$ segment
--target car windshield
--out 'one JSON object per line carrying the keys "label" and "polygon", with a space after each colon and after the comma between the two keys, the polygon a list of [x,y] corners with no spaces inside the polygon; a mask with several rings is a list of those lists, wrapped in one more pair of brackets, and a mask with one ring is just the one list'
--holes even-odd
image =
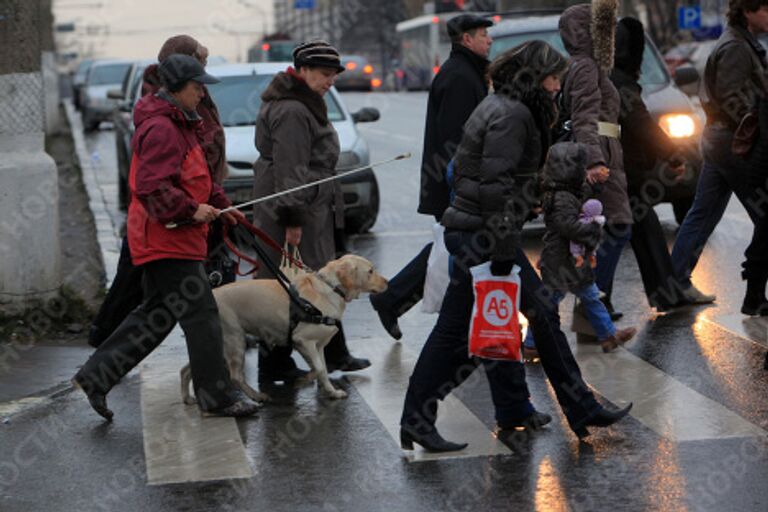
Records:
{"label": "car windshield", "polygon": [[[272,80],[275,75],[249,75],[245,76],[222,77],[221,82],[208,86],[211,95],[219,111],[223,126],[242,126],[255,125],[261,105],[261,95]],[[344,116],[333,95],[329,93],[324,96],[327,107],[329,120],[333,122],[343,120]]]}
{"label": "car windshield", "polygon": [[130,66],[131,65],[127,64],[115,64],[111,65],[95,66],[91,68],[87,81],[88,85],[101,85],[122,84],[124,78]]}
{"label": "car windshield", "polygon": [[[567,54],[564,47],[561,37],[557,31],[548,31],[546,32],[525,33],[495,36],[492,45],[490,58],[493,59],[501,53],[527,41],[536,39],[545,41],[562,53]],[[666,85],[669,79],[660,60],[649,44],[646,44],[643,59],[640,81],[640,85]]]}

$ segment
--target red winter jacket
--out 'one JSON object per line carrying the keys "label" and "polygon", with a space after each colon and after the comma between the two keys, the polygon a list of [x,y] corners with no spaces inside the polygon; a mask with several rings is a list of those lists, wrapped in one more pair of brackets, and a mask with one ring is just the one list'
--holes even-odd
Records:
{"label": "red winter jacket", "polygon": [[171,229],[164,227],[169,222],[190,221],[201,203],[207,203],[220,209],[231,205],[221,187],[213,182],[208,164],[200,142],[203,121],[188,120],[182,111],[167,100],[155,95],[148,95],[141,98],[136,105],[134,113],[135,134],[132,140],[133,157],[129,177],[130,188],[135,200],[130,203],[128,215],[128,239],[134,266],[161,259],[206,260],[208,224],[194,223]]}

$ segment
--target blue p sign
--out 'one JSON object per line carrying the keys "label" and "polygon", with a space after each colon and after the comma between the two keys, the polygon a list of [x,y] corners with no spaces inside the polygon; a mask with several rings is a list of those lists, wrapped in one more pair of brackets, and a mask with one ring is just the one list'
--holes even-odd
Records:
{"label": "blue p sign", "polygon": [[699,29],[702,27],[701,6],[690,6],[688,7],[680,7],[678,13],[678,28],[682,30],[688,30]]}

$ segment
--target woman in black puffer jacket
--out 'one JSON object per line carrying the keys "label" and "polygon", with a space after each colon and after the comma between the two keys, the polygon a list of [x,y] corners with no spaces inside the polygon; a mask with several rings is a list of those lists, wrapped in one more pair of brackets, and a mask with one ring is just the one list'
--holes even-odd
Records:
{"label": "woman in black puffer jacket", "polygon": [[[505,52],[492,63],[489,71],[495,92],[481,103],[465,125],[464,135],[456,155],[454,184],[457,197],[441,219],[446,228],[445,243],[452,256],[451,279],[438,320],[422,351],[409,383],[401,424],[402,447],[409,448],[415,441],[431,451],[459,450],[467,445],[444,441],[435,428],[437,403],[465,380],[476,367],[477,361],[467,356],[468,336],[473,300],[471,267],[491,260],[493,274],[508,275],[515,264],[521,268],[521,311],[528,319],[537,341],[542,363],[572,429],[581,437],[588,435],[587,426],[606,426],[623,417],[629,408],[611,413],[602,407],[584,382],[566,339],[559,327],[559,317],[540,280],[521,249],[521,229],[537,200],[534,194],[525,193],[521,184],[542,166],[549,144],[549,131],[558,116],[553,95],[559,90],[559,78],[566,68],[566,60],[545,42],[532,41]],[[517,427],[536,428],[550,421],[550,416],[535,411],[530,403],[522,363],[483,360],[490,384],[500,433]]]}

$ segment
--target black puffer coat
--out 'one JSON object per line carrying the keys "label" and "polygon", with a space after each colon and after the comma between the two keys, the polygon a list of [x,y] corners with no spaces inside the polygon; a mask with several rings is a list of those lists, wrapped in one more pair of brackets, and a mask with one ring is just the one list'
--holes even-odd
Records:
{"label": "black puffer coat", "polygon": [[582,244],[590,251],[594,250],[599,243],[602,231],[601,226],[596,223],[585,224],[578,221],[583,203],[588,197],[590,188],[584,184],[588,159],[588,150],[584,144],[567,142],[556,144],[551,148],[543,172],[541,182],[546,231],[541,259],[542,269],[542,279],[545,285],[555,290],[572,292],[594,283],[594,273],[587,262],[580,268],[576,268],[574,258],[570,252],[570,242]]}
{"label": "black puffer coat", "polygon": [[450,57],[443,65],[432,83],[429,94],[421,175],[421,190],[418,212],[440,217],[448,206],[450,199],[450,189],[445,179],[448,162],[452,159],[461,140],[463,128],[468,118],[488,93],[488,86],[485,74],[488,64],[487,59],[475,54],[467,48],[460,45],[454,45]]}
{"label": "black puffer coat", "polygon": [[447,209],[441,221],[446,228],[481,233],[488,238],[491,245],[491,259],[495,261],[507,261],[514,258],[515,250],[519,245],[522,226],[538,198],[526,196],[522,193],[521,178],[535,174],[541,163],[542,145],[540,133],[531,110],[520,101],[497,92],[486,98],[471,115],[465,126],[462,141],[456,153],[454,183],[456,196],[452,206]]}

